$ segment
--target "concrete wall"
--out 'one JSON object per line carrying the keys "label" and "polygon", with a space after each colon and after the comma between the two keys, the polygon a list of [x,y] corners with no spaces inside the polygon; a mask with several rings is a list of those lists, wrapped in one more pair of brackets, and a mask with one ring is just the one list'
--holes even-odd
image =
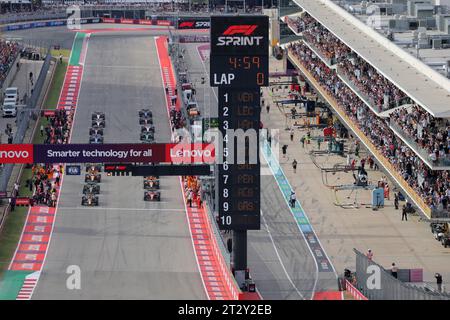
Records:
{"label": "concrete wall", "polygon": [[433,0],[435,5],[437,5],[450,6],[450,0]]}

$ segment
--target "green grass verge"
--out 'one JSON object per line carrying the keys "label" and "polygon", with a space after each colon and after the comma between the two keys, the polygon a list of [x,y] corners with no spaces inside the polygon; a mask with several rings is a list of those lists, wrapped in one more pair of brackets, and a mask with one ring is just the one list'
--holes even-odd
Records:
{"label": "green grass verge", "polygon": [[69,58],[71,50],[69,49],[61,49],[59,50],[51,49],[50,54],[58,59],[61,54],[64,58]]}
{"label": "green grass verge", "polygon": [[59,98],[60,92],[63,84],[64,78],[67,68],[68,62],[64,61],[61,63],[57,62],[57,65],[54,77],[46,100],[44,104],[44,108],[47,109],[55,109],[57,105]]}
{"label": "green grass verge", "polygon": [[[4,272],[7,270],[21,236],[22,231],[28,211],[28,207],[16,207],[15,211],[10,213],[0,234],[0,278],[3,278]],[[58,63],[44,106],[45,109],[54,109],[56,108],[67,68],[67,61],[60,64]],[[33,193],[26,187],[26,180],[31,178],[32,174],[31,169],[24,169],[21,175],[19,192],[20,196],[29,196]],[[41,137],[39,128],[41,124],[46,125],[47,121],[45,117],[40,117],[38,127],[32,142],[35,144],[43,143],[43,137]]]}
{"label": "green grass verge", "polygon": [[18,244],[23,227],[28,211],[28,207],[16,207],[15,211],[11,212],[8,217],[6,221],[3,229],[0,235],[0,277],[4,278],[3,277],[4,272],[7,270],[14,253]]}

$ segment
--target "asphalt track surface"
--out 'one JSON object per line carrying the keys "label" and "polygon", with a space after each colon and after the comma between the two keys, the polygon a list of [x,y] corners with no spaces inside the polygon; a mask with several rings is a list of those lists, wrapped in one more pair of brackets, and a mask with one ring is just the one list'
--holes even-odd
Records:
{"label": "asphalt track surface", "polygon": [[[99,196],[100,206],[91,208],[81,206],[83,176],[65,176],[54,230],[45,264],[32,299],[207,299],[193,251],[178,177],[164,177],[161,181],[161,202],[143,202],[143,177],[108,177],[102,173],[101,192]],[[71,143],[87,143],[91,112],[104,111],[106,115],[105,143],[139,142],[138,110],[151,104],[155,122],[157,142],[170,142],[170,132],[158,59],[153,38],[127,32],[126,35],[107,33],[93,34],[90,38]],[[66,285],[67,276],[66,270],[69,265],[78,265],[81,270],[81,290],[67,290]]]}
{"label": "asphalt track surface", "polygon": [[[76,32],[70,30],[65,26],[60,26],[56,27],[48,27],[4,32],[1,36],[8,38],[14,38],[19,39],[25,43],[35,46],[46,47],[58,45],[63,49],[71,49]],[[102,31],[102,29],[110,29],[114,28],[119,29],[118,32],[128,34],[130,33],[125,29],[130,29],[130,32],[136,35],[151,35],[155,36],[160,35],[169,35],[168,27],[136,25],[118,24],[110,24],[102,23],[100,24],[90,24],[82,25],[82,30],[87,30]],[[173,32],[179,32],[185,34],[205,34],[205,32],[188,30],[181,31],[170,31]],[[133,29],[141,29],[138,31],[133,31]]]}
{"label": "asphalt track surface", "polygon": [[[262,210],[261,231],[248,231],[248,264],[252,277],[257,285],[258,290],[264,299],[284,300],[289,299],[311,299],[316,292],[332,290],[337,290],[337,282],[333,273],[318,273],[315,261],[295,221],[274,177],[266,166],[261,177],[261,206]],[[204,72],[210,72],[208,63],[202,64],[197,48],[200,44],[184,44],[185,51],[184,59],[190,71],[198,78]],[[209,114],[217,117],[217,99],[209,84],[202,87],[197,86],[197,99],[200,103],[201,112],[205,113],[203,100],[210,101],[205,105],[210,107]],[[203,90],[209,90],[208,94],[204,94]]]}
{"label": "asphalt track surface", "polygon": [[[262,176],[262,220],[261,231],[248,231],[248,264],[253,278],[257,284],[258,290],[264,299],[310,299],[316,291],[336,290],[336,281],[333,276],[328,275],[324,278],[316,272],[315,262],[294,220],[273,176]],[[65,288],[65,281],[67,277],[65,270],[69,264],[80,264],[77,260],[86,259],[81,248],[77,248],[76,255],[72,259],[73,252],[64,252],[66,244],[58,244],[60,238],[64,237],[63,242],[74,241],[82,241],[86,247],[93,248],[89,244],[90,240],[86,240],[84,234],[89,235],[97,242],[105,236],[97,234],[100,228],[102,233],[111,232],[107,227],[111,217],[122,222],[128,214],[133,217],[141,212],[128,211],[119,216],[116,210],[107,209],[79,210],[68,210],[63,207],[80,207],[82,185],[79,178],[69,183],[70,177],[66,176],[62,192],[62,199],[57,217],[55,230],[43,274],[32,298],[46,298],[55,297],[71,299],[76,298],[142,298],[137,292],[129,295],[120,293],[124,287],[131,288],[123,285],[125,281],[121,281],[115,286],[109,285],[105,287],[105,282],[114,281],[122,277],[129,278],[126,268],[122,268],[120,277],[112,273],[102,275],[103,279],[110,276],[109,280],[97,280],[96,284],[91,287],[90,280],[82,280],[82,284],[89,285],[89,293],[71,292]],[[105,142],[120,142],[116,140],[110,140],[111,134],[112,117],[119,114],[117,110],[124,110],[116,103],[122,99],[139,99],[143,96],[138,94],[128,95],[117,94],[116,89],[110,87],[113,80],[119,86],[121,80],[114,80],[112,76],[102,76],[105,82],[98,75],[95,79],[93,73],[105,72],[120,73],[121,78],[129,71],[125,68],[115,68],[110,70],[106,67],[99,67],[99,65],[111,65],[112,57],[107,57],[98,49],[104,61],[97,63],[93,61],[100,61],[100,57],[93,53],[101,37],[106,37],[109,33],[91,35],[86,66],[84,73],[72,142],[86,142],[88,137],[86,124],[81,124],[80,118],[84,117],[84,123],[92,111],[114,108],[115,112],[107,111],[107,128],[105,132]],[[114,189],[108,186],[112,183],[102,183],[102,192],[100,196],[100,208],[104,208],[107,199],[109,208],[117,207],[113,203],[119,204],[123,208],[125,203],[143,204],[140,185],[126,182],[136,179],[131,177],[121,177],[120,183],[125,184],[122,190],[131,190],[138,192],[135,201],[125,200],[123,194],[118,191],[109,191]],[[162,34],[163,30],[157,31],[124,32],[110,37],[122,41],[122,47],[105,43],[102,44],[114,49],[113,56],[121,54],[127,63],[142,61],[143,53],[139,54],[134,49],[129,51],[123,46],[124,38],[146,39],[150,35]],[[196,48],[198,44],[188,44],[185,59],[186,63],[199,77],[209,66],[203,66]],[[210,116],[217,116],[216,101],[211,88],[207,94],[203,94],[203,88],[197,87],[197,98],[204,114],[203,103],[204,98],[210,101]],[[128,112],[123,112],[118,125],[125,132],[112,136],[122,142],[137,141],[137,134],[131,137],[131,129],[124,129],[123,121],[128,121],[134,125],[133,120],[126,120],[129,116]],[[205,298],[198,273],[195,267],[195,261],[192,261],[191,272],[195,273],[195,289],[186,298]],[[64,27],[54,27],[52,31],[51,37],[61,43],[68,37],[72,38],[74,33],[69,31]],[[97,244],[96,248],[90,256],[98,255],[104,267],[108,267],[106,261],[112,261],[111,248],[106,254],[99,255],[101,244]],[[48,28],[34,29],[32,39],[45,39],[49,38]],[[155,69],[148,77],[147,83],[160,85],[160,71]],[[175,202],[176,206],[172,203],[160,204],[176,210],[182,209],[181,194],[180,199]],[[190,237],[183,219],[175,210],[172,214],[179,216],[184,225],[177,230],[183,230],[183,237]],[[75,215],[74,211],[79,215],[88,216],[73,226],[71,215]],[[47,284],[48,272],[51,264],[54,271],[53,284]],[[154,60],[151,64],[157,65],[157,56],[150,53],[145,65]],[[120,230],[117,225],[112,230],[116,231],[115,242],[117,246],[123,242],[117,240]],[[94,217],[97,226],[87,228],[79,224],[85,221],[91,226]],[[183,253],[192,256],[192,248],[187,238],[185,242],[190,245]],[[169,128],[159,129],[160,123],[156,123],[157,136]],[[140,289],[140,293],[147,292],[147,298],[153,298],[148,289]],[[140,48],[151,47],[148,51],[154,51],[154,45],[147,43]],[[183,287],[194,285],[176,286],[179,295],[185,295],[181,292]],[[159,291],[163,292],[174,283],[170,282]],[[60,227],[72,235],[59,234]],[[112,26],[101,24],[94,28],[107,28]],[[107,181],[116,181],[114,177],[102,177]],[[140,239],[145,238],[140,226],[139,231]],[[137,265],[136,260],[127,259],[130,264]],[[174,183],[174,194],[179,194],[179,186],[177,190]],[[137,283],[143,279],[135,280],[136,276],[132,275],[133,281]],[[95,108],[89,101],[98,101]],[[92,100],[86,101],[88,94],[92,95]],[[19,35],[21,31],[15,31],[10,34]],[[131,252],[137,251],[137,246],[133,246]],[[112,93],[118,99],[110,99]],[[57,288],[59,292],[49,294]],[[65,45],[70,48],[71,40]],[[125,85],[126,90],[138,90],[129,88]],[[137,61],[134,54],[140,55]],[[96,98],[97,94],[105,98]],[[62,219],[68,220],[62,225]],[[53,253],[59,250],[59,256]],[[81,291],[88,291],[83,286]],[[172,295],[168,298],[178,298]],[[90,88],[95,84],[96,89]],[[113,188],[121,189],[118,185]],[[187,262],[195,258],[190,257]],[[47,293],[43,292],[47,286]],[[128,27],[120,25],[115,27]],[[96,212],[102,213],[101,217]],[[125,137],[131,138],[125,141]],[[148,252],[147,248],[142,252]],[[163,191],[166,186],[162,185]],[[161,104],[163,98],[161,93]],[[162,115],[166,119],[166,114]]]}

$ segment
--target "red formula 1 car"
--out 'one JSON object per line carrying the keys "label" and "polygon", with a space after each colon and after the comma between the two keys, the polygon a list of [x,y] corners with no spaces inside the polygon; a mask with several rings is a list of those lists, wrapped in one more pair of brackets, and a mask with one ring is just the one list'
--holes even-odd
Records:
{"label": "red formula 1 car", "polygon": [[152,190],[153,191],[145,191],[144,194],[144,201],[160,201],[160,193],[161,192]]}

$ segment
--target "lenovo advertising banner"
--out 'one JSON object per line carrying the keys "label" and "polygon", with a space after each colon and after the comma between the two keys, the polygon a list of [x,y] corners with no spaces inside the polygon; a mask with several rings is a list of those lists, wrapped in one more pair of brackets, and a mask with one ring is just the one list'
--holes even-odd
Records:
{"label": "lenovo advertising banner", "polygon": [[150,25],[165,26],[171,26],[172,22],[169,20],[153,20],[137,19],[117,18],[101,18],[102,23],[108,23],[129,24]]}
{"label": "lenovo advertising banner", "polygon": [[173,163],[177,164],[188,163],[213,163],[215,155],[214,152],[214,145],[210,144],[188,144],[184,143],[176,144],[171,143],[167,144],[158,143],[160,144],[81,144],[47,145],[17,144],[4,144],[0,145],[0,163]]}
{"label": "lenovo advertising banner", "polygon": [[6,164],[7,163],[33,163],[34,161],[33,156],[34,152],[32,144],[0,144],[0,163]]}

